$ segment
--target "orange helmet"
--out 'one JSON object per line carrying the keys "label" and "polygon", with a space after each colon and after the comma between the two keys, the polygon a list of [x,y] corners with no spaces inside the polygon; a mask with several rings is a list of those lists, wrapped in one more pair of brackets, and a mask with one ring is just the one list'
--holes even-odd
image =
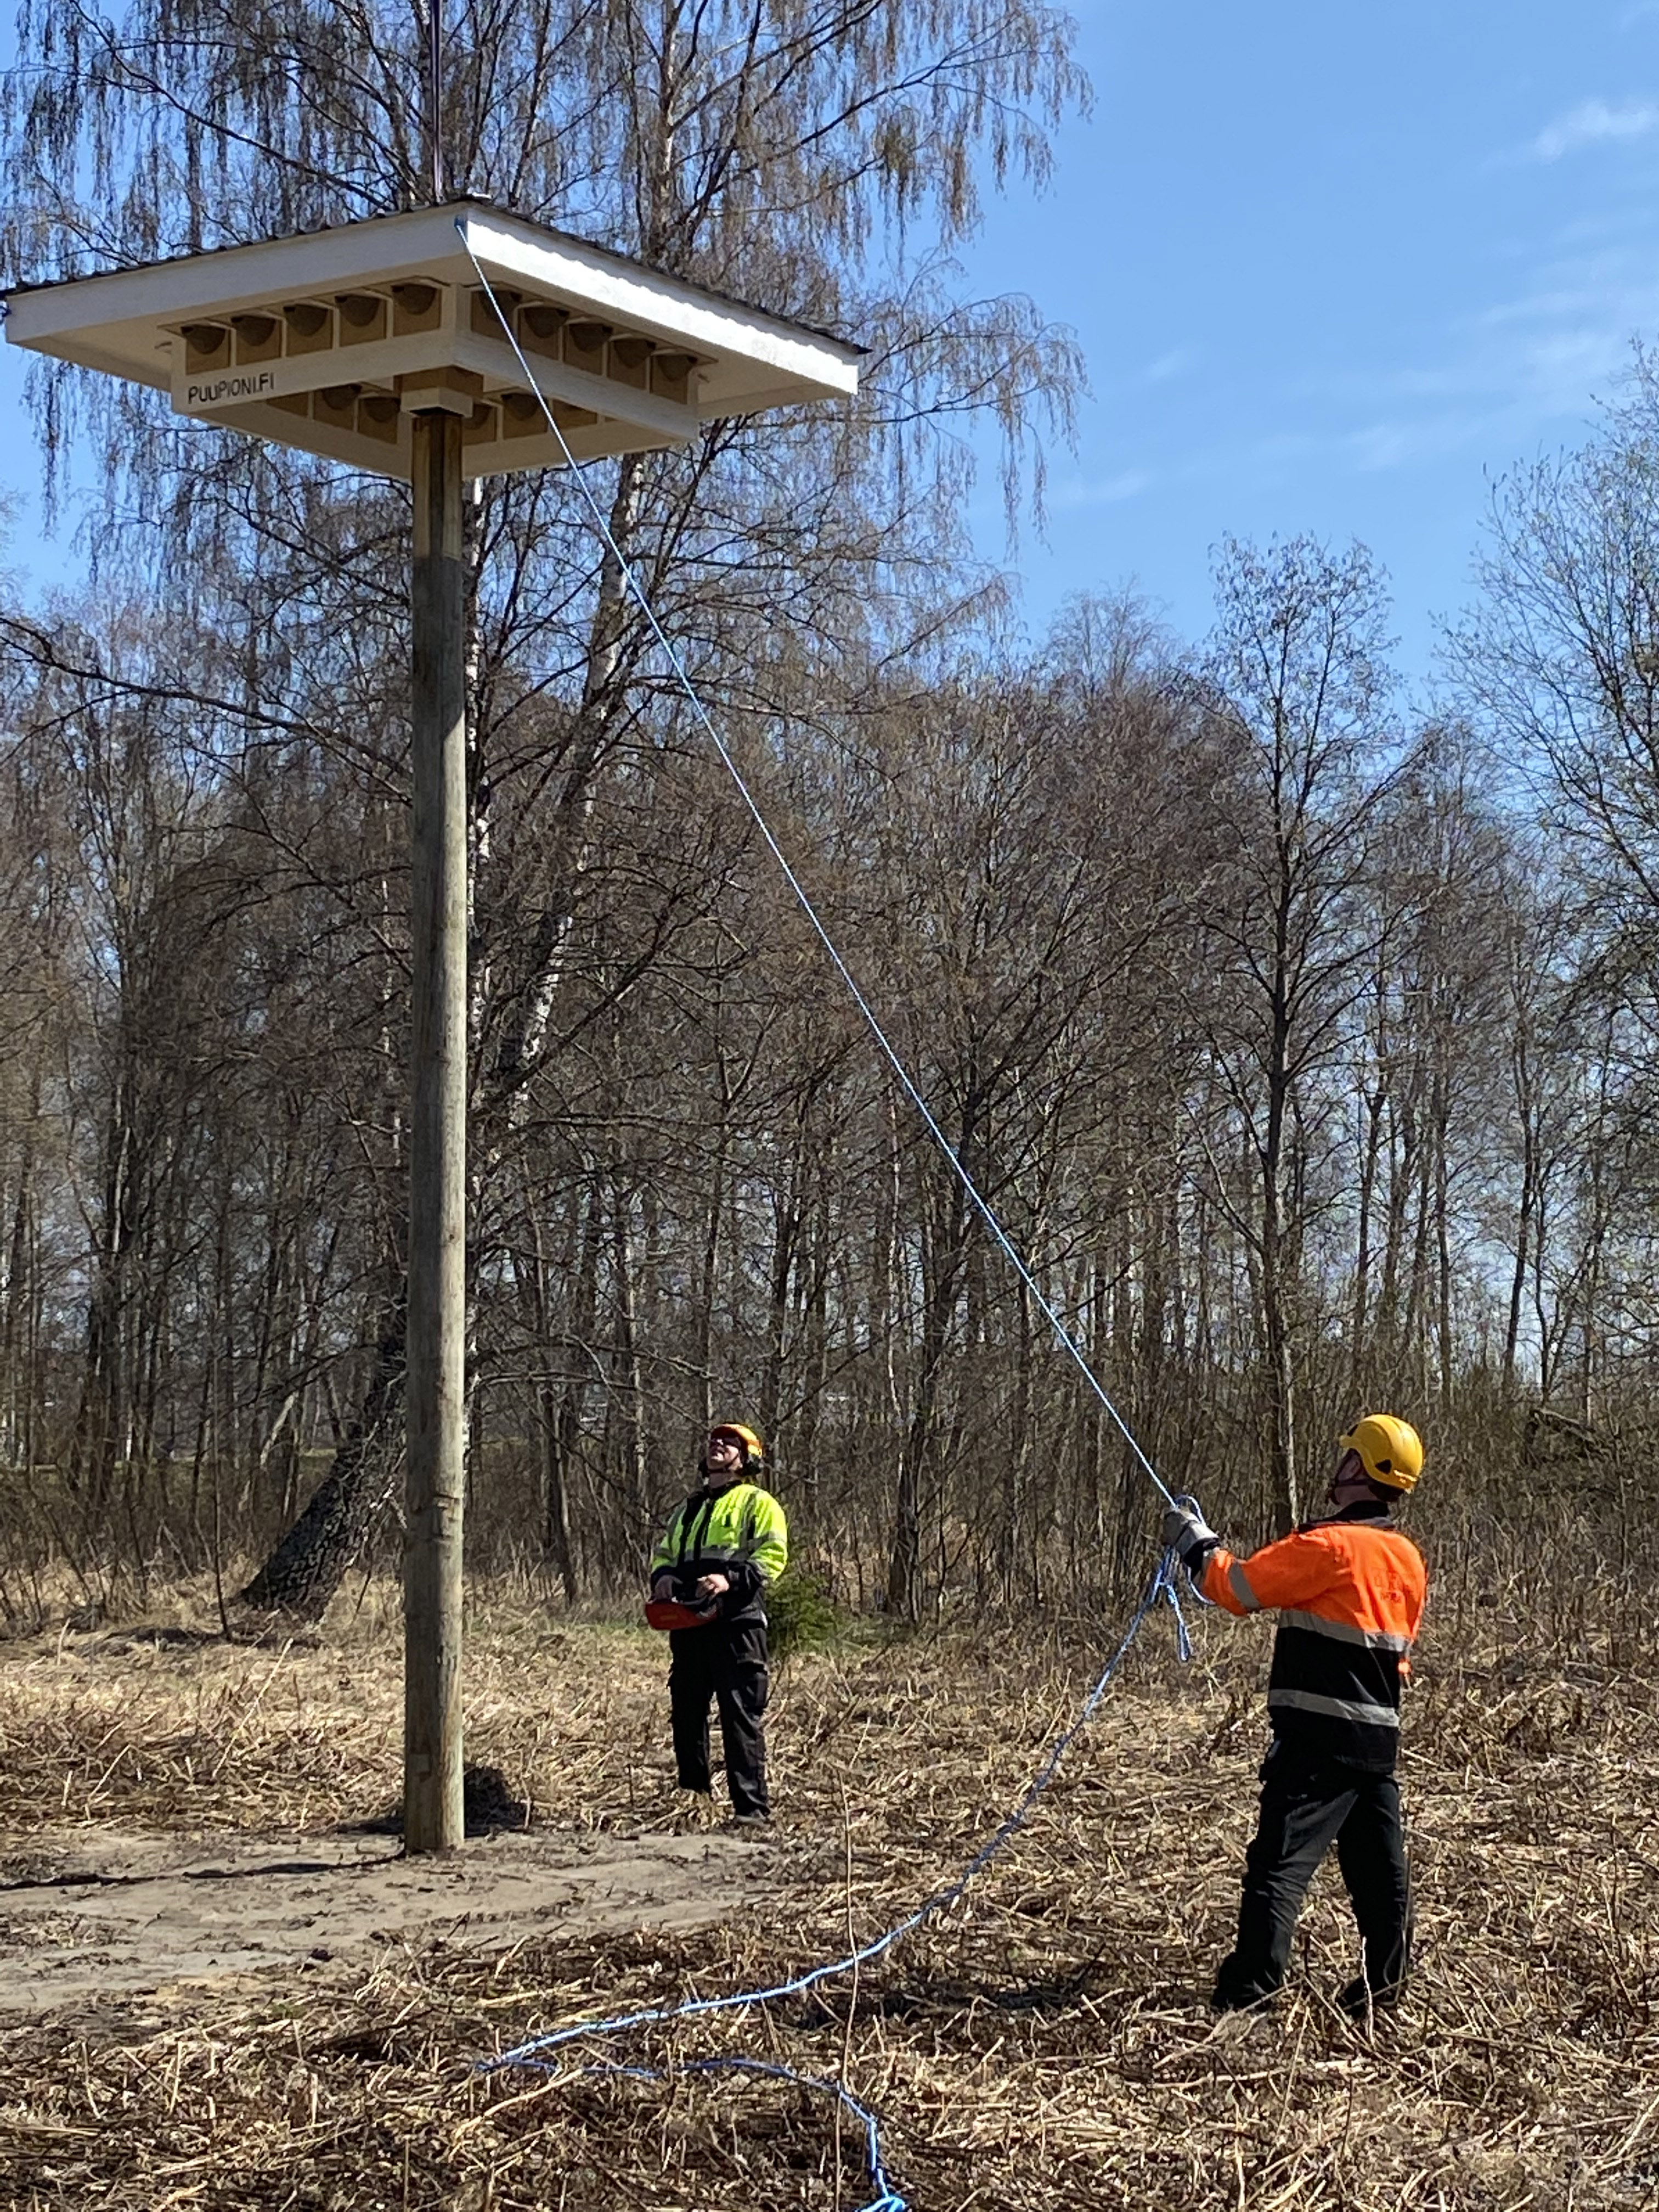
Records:
{"label": "orange helmet", "polygon": [[721,1421],[714,1424],[709,1431],[709,1440],[720,1435],[736,1438],[743,1447],[744,1472],[750,1472],[761,1467],[764,1457],[764,1444],[757,1432],[742,1424]]}
{"label": "orange helmet", "polygon": [[1368,1476],[1375,1482],[1406,1493],[1413,1490],[1420,1476],[1425,1454],[1419,1432],[1405,1420],[1389,1414],[1366,1414],[1355,1425],[1353,1431],[1339,1437],[1340,1448],[1345,1452],[1352,1451],[1358,1456]]}

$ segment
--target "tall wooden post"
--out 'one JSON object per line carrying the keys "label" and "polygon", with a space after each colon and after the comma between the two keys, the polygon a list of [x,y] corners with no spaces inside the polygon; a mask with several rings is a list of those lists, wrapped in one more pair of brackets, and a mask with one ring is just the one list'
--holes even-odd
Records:
{"label": "tall wooden post", "polygon": [[413,415],[413,669],[412,1092],[408,1322],[404,1845],[410,1855],[453,1850],[464,1841],[461,1668],[464,1469],[466,1001],[465,673],[460,416],[434,410]]}

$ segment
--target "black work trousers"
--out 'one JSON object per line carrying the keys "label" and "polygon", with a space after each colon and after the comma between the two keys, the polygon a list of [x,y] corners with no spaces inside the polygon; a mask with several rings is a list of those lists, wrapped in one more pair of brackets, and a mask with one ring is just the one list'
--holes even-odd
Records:
{"label": "black work trousers", "polygon": [[763,1619],[731,1623],[717,1620],[704,1627],[672,1632],[669,1681],[673,1738],[679,1785],[708,1794],[711,1789],[709,1714],[711,1699],[718,1701],[727,1787],[735,1814],[765,1816],[769,1811],[763,1725],[769,1690],[767,1629]]}
{"label": "black work trousers", "polygon": [[1374,1773],[1300,1750],[1282,1738],[1273,1741],[1262,1768],[1259,1825],[1248,1850],[1236,1947],[1218,1969],[1213,2002],[1218,2008],[1242,2008],[1273,1994],[1285,1979],[1297,1919],[1311,1876],[1333,1842],[1362,1939],[1364,1982],[1375,1999],[1389,2002],[1405,1982],[1409,1963],[1411,1902],[1399,1789],[1393,1773]]}

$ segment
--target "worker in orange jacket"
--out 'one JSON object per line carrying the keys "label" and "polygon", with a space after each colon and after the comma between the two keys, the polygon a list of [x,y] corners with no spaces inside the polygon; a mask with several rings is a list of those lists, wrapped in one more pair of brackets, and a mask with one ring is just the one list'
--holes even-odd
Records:
{"label": "worker in orange jacket", "polygon": [[1273,1735],[1262,1770],[1259,1824],[1247,1853],[1237,1943],[1218,1970],[1212,2002],[1218,2010],[1242,2008],[1269,1998],[1284,1983],[1299,1909],[1314,1872],[1333,1842],[1362,1937],[1363,1973],[1341,1990],[1337,2002],[1354,2018],[1396,2003],[1408,1972],[1412,1911],[1396,1765],[1402,1686],[1424,1609],[1427,1575],[1419,1551],[1394,1523],[1393,1510],[1419,1479],[1425,1453],[1417,1431],[1396,1416],[1369,1413],[1342,1437],[1326,1515],[1241,1561],[1226,1550],[1192,1501],[1179,1502],[1166,1513],[1163,1534],[1206,1598],[1236,1616],[1274,1610],[1279,1617],[1267,1699]]}

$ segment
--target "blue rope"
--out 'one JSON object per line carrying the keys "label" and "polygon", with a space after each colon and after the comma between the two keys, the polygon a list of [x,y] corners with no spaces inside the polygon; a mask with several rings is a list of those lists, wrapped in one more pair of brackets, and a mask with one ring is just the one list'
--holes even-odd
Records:
{"label": "blue rope", "polygon": [[663,628],[577,461],[475,253],[462,220],[456,218],[456,229],[528,386],[538,398],[550,429],[603,542],[667,661],[696,719],[720,759],[799,905],[848,992],[890,1068],[976,1212],[1151,1482],[1169,1505],[1176,1502],[1096,1374],[1081,1346],[1060,1317],[961,1159],[896,1049],[785,854],[729,747],[702,702],[678,652]]}
{"label": "blue rope", "polygon": [[719,2057],[690,2061],[669,2069],[605,2063],[580,2068],[574,2075],[562,2075],[558,2068],[532,2059],[519,2062],[529,2070],[544,2072],[554,2080],[625,2077],[653,2083],[671,2081],[677,2078],[731,2071],[775,2078],[834,2097],[859,2123],[864,2130],[866,2168],[874,2194],[862,2212],[909,2212],[905,2202],[893,2189],[880,2154],[878,2115],[839,2081],[805,2073],[786,2064],[738,2057]]}
{"label": "blue rope", "polygon": [[[901,1086],[971,1204],[1151,1483],[1168,1505],[1177,1504],[1034,1273],[960,1158],[888,1036],[783,850],[730,748],[702,702],[679,653],[664,629],[575,458],[475,253],[463,222],[457,217],[456,230],[529,388],[537,395],[549,427],[605,547],[787,884]],[[1176,1555],[1165,1551],[1118,1647],[1070,1727],[1063,1732],[1022,1799],[954,1881],[891,1929],[847,1955],[769,1988],[642,2010],[575,2026],[531,2040],[479,2065],[484,2072],[523,2066],[560,2077],[540,2055],[581,2039],[775,2001],[799,1994],[881,1957],[920,1925],[958,1902],[969,1884],[1021,1830],[1076,1736],[1088,1725],[1139,1630],[1161,1598],[1176,1613],[1178,1655],[1189,1661],[1192,1647],[1177,1587]],[[677,2069],[684,2075],[732,2070],[764,2075],[834,2095],[865,2126],[870,2184],[876,2192],[866,2212],[907,2212],[881,2164],[877,2117],[840,2083],[806,2075],[783,2064],[735,2057],[696,2060]],[[652,2081],[672,2078],[672,2070],[599,2063],[578,2069],[578,2077],[617,2075]]]}
{"label": "blue rope", "polygon": [[[1177,1585],[1176,1554],[1166,1550],[1110,1659],[1070,1725],[1062,1731],[1020,1800],[951,1882],[933,1893],[900,1923],[842,1958],[815,1966],[778,1984],[743,1992],[686,2000],[672,2007],[648,2008],[573,2026],[534,2038],[477,2065],[481,2072],[526,2066],[557,2076],[544,2055],[580,2041],[728,2010],[743,2009],[795,1996],[880,1958],[921,1925],[958,1903],[971,1882],[998,1856],[1026,1824],[1037,1802],[1050,1785],[1067,1750],[1091,1721],[1142,1626],[1162,1600],[1176,1614],[1177,1653],[1183,1663],[1190,1660],[1193,1649]],[[698,2073],[723,2067],[767,2073],[835,2093],[855,2112],[867,2126],[871,2183],[879,2192],[870,2212],[906,2212],[902,2201],[892,2194],[881,2166],[876,2118],[840,2087],[784,2066],[734,2059],[694,2061],[677,2070]],[[627,2073],[643,2079],[666,2080],[672,2071],[597,2064],[579,2070],[583,2075]]]}

